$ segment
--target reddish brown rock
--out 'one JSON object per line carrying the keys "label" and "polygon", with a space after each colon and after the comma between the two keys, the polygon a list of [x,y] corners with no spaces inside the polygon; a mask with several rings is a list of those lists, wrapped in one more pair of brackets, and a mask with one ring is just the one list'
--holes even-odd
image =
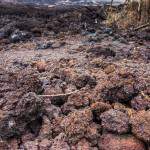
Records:
{"label": "reddish brown rock", "polygon": [[136,110],[145,110],[150,109],[150,99],[141,99],[140,97],[136,97],[136,99],[132,100],[131,103],[132,108]]}
{"label": "reddish brown rock", "polygon": [[38,141],[36,140],[34,141],[30,141],[26,142],[23,146],[22,144],[23,149],[28,150],[38,150]]}
{"label": "reddish brown rock", "polygon": [[89,87],[94,88],[96,85],[97,84],[96,81],[95,77],[91,77],[93,76],[82,74],[84,75],[81,75],[77,76],[74,80],[74,84],[76,85],[77,89],[80,89],[88,85]]}
{"label": "reddish brown rock", "polygon": [[40,61],[36,62],[36,65],[37,69],[40,73],[45,71],[46,69],[47,64],[46,63],[43,59],[42,61]]}
{"label": "reddish brown rock", "polygon": [[84,137],[87,130],[87,128],[90,124],[92,121],[92,113],[90,109],[83,109],[85,110],[81,110],[70,113],[69,115],[62,120],[61,125],[61,126],[66,134],[69,140],[69,142],[74,143],[78,141],[80,139]]}
{"label": "reddish brown rock", "polygon": [[52,136],[50,124],[51,124],[50,120],[45,116],[44,115],[42,125],[40,130],[39,133],[39,137],[42,138],[48,138]]}
{"label": "reddish brown rock", "polygon": [[100,150],[146,150],[144,144],[140,141],[131,135],[122,135],[118,136],[120,135],[110,134],[103,134],[99,140],[99,141],[98,145]]}
{"label": "reddish brown rock", "polygon": [[76,150],[92,150],[91,144],[85,139],[83,139],[79,141],[76,146]]}
{"label": "reddish brown rock", "polygon": [[48,118],[50,120],[57,118],[62,115],[60,114],[62,113],[60,108],[55,106],[51,104],[45,103],[45,114]]}
{"label": "reddish brown rock", "polygon": [[150,109],[150,99],[149,94],[150,96],[150,91],[146,90],[144,91],[143,91],[136,97],[131,101],[131,105],[133,109],[138,110],[146,110]]}
{"label": "reddish brown rock", "polygon": [[109,74],[115,71],[115,65],[108,65],[104,70],[105,73],[108,74]]}
{"label": "reddish brown rock", "polygon": [[110,110],[105,112],[101,114],[102,123],[102,127],[107,130],[109,131],[116,132],[120,134],[125,133],[129,131],[129,116],[125,113],[121,111],[113,109]]}
{"label": "reddish brown rock", "polygon": [[147,111],[140,111],[135,114],[132,116],[130,121],[132,126],[132,133],[138,138],[146,142],[150,142],[150,112],[149,110]]}
{"label": "reddish brown rock", "polygon": [[17,74],[15,75],[17,76],[16,87],[21,89],[24,93],[31,92],[39,93],[43,90],[42,87],[42,83],[38,77],[38,76],[35,72],[35,70],[29,69],[25,69],[21,71]]}
{"label": "reddish brown rock", "polygon": [[65,115],[67,115],[72,112],[76,110],[74,106],[72,104],[66,103],[60,108],[62,109],[62,113]]}
{"label": "reddish brown rock", "polygon": [[8,141],[9,145],[9,149],[14,150],[18,149],[19,147],[19,140],[18,140],[14,138],[15,139],[12,139]]}
{"label": "reddish brown rock", "polygon": [[66,139],[66,135],[64,133],[60,133],[53,141],[52,145],[50,149],[53,150],[70,150],[70,146],[67,144]]}
{"label": "reddish brown rock", "polygon": [[9,146],[8,148],[8,145],[6,141],[2,141],[1,139],[0,144],[0,150],[8,150]]}
{"label": "reddish brown rock", "polygon": [[50,150],[51,145],[51,141],[47,139],[42,139],[41,143],[40,141],[39,144],[39,148],[38,146],[39,150]]}
{"label": "reddish brown rock", "polygon": [[25,133],[21,138],[21,140],[24,144],[25,143],[28,141],[33,141],[35,139],[35,135],[29,132]]}
{"label": "reddish brown rock", "polygon": [[63,117],[59,117],[57,118],[52,120],[50,126],[52,134],[53,139],[61,133],[63,132],[61,125],[60,125],[63,119]]}
{"label": "reddish brown rock", "polygon": [[86,138],[91,144],[93,146],[97,145],[97,140],[100,136],[101,129],[101,125],[95,123],[91,123],[87,128],[87,133],[85,135]]}
{"label": "reddish brown rock", "polygon": [[102,113],[110,109],[111,109],[111,105],[103,102],[96,102],[92,104],[91,107],[91,111],[92,109],[94,119],[96,122],[100,122],[101,118],[100,117],[101,113]]}
{"label": "reddish brown rock", "polygon": [[68,97],[68,99],[67,103],[70,105],[73,105],[77,110],[79,108],[88,106],[89,104],[90,97],[89,97],[87,92],[86,94],[84,90],[83,92],[78,92],[73,94]]}
{"label": "reddish brown rock", "polygon": [[131,101],[138,93],[139,92],[136,86],[135,87],[137,80],[136,82],[136,78],[132,74],[128,73],[121,74],[117,73],[119,74],[114,73],[111,77],[110,75],[109,81],[103,88],[101,91],[101,95],[104,100],[112,102],[118,102],[123,103]]}

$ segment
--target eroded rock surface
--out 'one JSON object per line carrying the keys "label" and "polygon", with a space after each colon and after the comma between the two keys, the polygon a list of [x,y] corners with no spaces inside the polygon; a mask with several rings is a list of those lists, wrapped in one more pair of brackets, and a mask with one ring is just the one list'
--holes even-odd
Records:
{"label": "eroded rock surface", "polygon": [[[149,82],[150,71],[149,56],[149,42],[146,38],[149,32],[145,29],[130,33],[123,30],[118,30],[115,26],[107,27],[103,21],[107,18],[107,6],[103,7],[99,6],[73,6],[47,7],[20,5],[0,4],[0,104],[0,149],[41,150],[141,150],[148,150],[150,146],[149,111]],[[122,10],[123,6],[117,6],[112,9]]]}

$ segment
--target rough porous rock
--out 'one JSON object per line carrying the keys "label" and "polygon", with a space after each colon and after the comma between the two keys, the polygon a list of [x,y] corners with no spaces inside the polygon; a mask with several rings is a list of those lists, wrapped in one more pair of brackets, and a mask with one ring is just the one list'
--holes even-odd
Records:
{"label": "rough porous rock", "polygon": [[10,149],[15,150],[19,148],[19,142],[21,142],[17,139],[14,138],[8,141],[9,148],[7,149]]}
{"label": "rough porous rock", "polygon": [[61,133],[53,140],[52,145],[50,149],[53,150],[70,150],[70,147],[66,141],[66,135],[63,133]]}
{"label": "rough porous rock", "polygon": [[48,120],[50,120],[54,119],[62,115],[60,114],[62,113],[60,108],[55,106],[51,104],[47,104],[46,102],[44,110],[45,115],[50,119]]}
{"label": "rough porous rock", "polygon": [[87,134],[86,132],[85,137],[91,144],[91,146],[96,146],[98,141],[97,141],[100,136],[100,135],[102,128],[100,124],[92,123],[87,127]]}
{"label": "rough porous rock", "polygon": [[50,129],[51,129],[50,132],[52,133],[52,137],[53,139],[61,133],[63,132],[61,125],[61,123],[63,119],[63,117],[58,117],[55,119],[51,120]]}
{"label": "rough porous rock", "polygon": [[34,72],[36,70],[29,69],[25,69],[21,71],[17,74],[16,73],[17,79],[16,84],[17,88],[19,88],[23,90],[23,91],[27,93],[28,92],[34,92],[38,94],[42,92],[43,88],[42,90],[42,83],[39,78],[37,74]]}
{"label": "rough porous rock", "polygon": [[120,135],[110,134],[103,134],[99,140],[99,141],[98,145],[100,150],[146,150],[145,147],[145,145],[140,141],[133,136],[131,135],[122,135],[118,136]]}
{"label": "rough porous rock", "polygon": [[[4,70],[0,68],[0,95],[2,95],[2,99],[3,97],[5,101],[9,101],[7,102],[10,103],[5,106],[8,107],[8,105],[12,105],[13,103],[12,101],[16,102],[17,100],[18,102],[21,96],[29,92],[41,93],[43,89],[42,87],[42,83],[39,78],[37,74],[34,71],[36,70],[28,69],[24,69],[20,71],[14,72],[4,69]],[[2,103],[1,101],[0,103]]]}
{"label": "rough porous rock", "polygon": [[51,146],[51,141],[47,139],[43,139],[43,140],[39,142],[38,148],[41,150],[49,150]]}
{"label": "rough porous rock", "polygon": [[10,113],[7,113],[6,116],[3,116],[3,119],[0,120],[0,137],[4,139],[7,139],[16,136],[16,137],[20,136],[27,130],[28,130],[33,133],[36,134],[38,133],[42,122],[42,100],[38,97],[37,97],[35,93],[29,93],[25,95],[24,95],[16,105],[15,109]]}
{"label": "rough porous rock", "polygon": [[37,140],[33,141],[28,141],[23,145],[21,145],[22,148],[26,150],[38,150],[38,144],[39,144]]}
{"label": "rough porous rock", "polygon": [[93,113],[94,121],[99,122],[101,121],[100,114],[101,116],[101,112],[102,113],[110,109],[111,109],[111,105],[103,102],[96,102],[94,103],[90,106]]}
{"label": "rough porous rock", "polygon": [[80,75],[74,79],[74,83],[78,90],[79,89],[80,89],[88,85],[89,87],[94,88],[95,87],[97,83],[96,82],[96,78],[89,75],[88,75],[82,74],[84,75]]}
{"label": "rough porous rock", "polygon": [[76,110],[74,106],[72,104],[66,103],[60,108],[62,109],[62,113],[65,115],[67,115],[72,112]]}
{"label": "rough porous rock", "polygon": [[98,57],[102,56],[106,58],[109,57],[115,57],[116,56],[116,52],[108,47],[102,48],[104,47],[98,46],[97,47],[91,48],[86,52],[91,53],[91,55],[93,55],[97,57]]}
{"label": "rough porous rock", "polygon": [[132,126],[132,133],[138,138],[146,142],[150,142],[150,112],[149,110],[147,111],[140,111],[136,113],[132,116],[130,121]]}
{"label": "rough porous rock", "polygon": [[3,150],[7,150],[9,148],[7,142],[6,141],[2,141],[1,139],[0,144],[0,149]]}
{"label": "rough porous rock", "polygon": [[92,121],[92,113],[90,109],[86,109],[82,110],[79,110],[71,113],[62,120],[61,125],[61,126],[69,139],[69,142],[73,143],[78,141],[80,139],[84,137],[87,131],[87,127],[89,126]]}
{"label": "rough porous rock", "polygon": [[89,98],[88,93],[82,92],[76,92],[78,93],[71,94],[68,98],[67,103],[70,105],[72,105],[77,109],[88,106],[89,105],[90,97]]}
{"label": "rough porous rock", "polygon": [[125,133],[129,131],[129,116],[125,113],[121,111],[112,109],[110,110],[105,112],[101,114],[102,126],[105,129],[109,131],[116,132],[120,134]]}
{"label": "rough porous rock", "polygon": [[79,141],[76,145],[74,149],[75,150],[75,149],[78,150],[92,150],[91,144],[85,139],[83,139]]}
{"label": "rough porous rock", "polygon": [[46,65],[47,67],[46,61],[42,60],[41,61],[37,61],[36,64],[37,70],[41,73],[46,71]]}
{"label": "rough porous rock", "polygon": [[150,98],[149,94],[150,96],[150,91],[146,90],[144,91],[143,91],[136,97],[131,101],[131,105],[133,109],[138,110],[146,110],[150,109]]}
{"label": "rough porous rock", "polygon": [[52,138],[52,136],[51,125],[50,127],[51,122],[47,116],[43,116],[43,120],[42,123],[39,133],[38,137],[39,136],[41,138]]}
{"label": "rough porous rock", "polygon": [[136,79],[132,74],[128,73],[120,73],[116,74],[116,73],[112,75],[113,76],[109,78],[109,82],[106,85],[101,91],[101,95],[104,100],[112,102],[119,102],[124,103],[128,102],[134,98],[136,95],[137,97],[138,92],[139,92],[136,86],[137,83]]}

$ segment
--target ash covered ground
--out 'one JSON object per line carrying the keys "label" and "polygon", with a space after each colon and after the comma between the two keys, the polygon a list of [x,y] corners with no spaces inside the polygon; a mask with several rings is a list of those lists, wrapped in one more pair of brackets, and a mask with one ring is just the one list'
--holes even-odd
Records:
{"label": "ash covered ground", "polygon": [[99,6],[77,6],[55,7],[52,8],[17,5],[9,5],[1,4],[0,7],[0,139],[0,150],[84,150],[150,150],[150,90],[149,86],[150,80],[150,36],[150,30],[126,32],[113,27],[109,28],[104,23],[107,17],[106,8]]}

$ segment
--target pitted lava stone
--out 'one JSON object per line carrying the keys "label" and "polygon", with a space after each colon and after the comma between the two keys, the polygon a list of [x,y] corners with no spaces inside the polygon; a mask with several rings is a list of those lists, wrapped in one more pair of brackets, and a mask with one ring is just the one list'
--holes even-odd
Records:
{"label": "pitted lava stone", "polygon": [[103,134],[99,140],[99,141],[98,145],[100,150],[146,150],[144,143],[143,143],[139,140],[134,137],[135,136],[130,135],[126,134],[128,135],[122,135],[118,136],[120,135],[110,134]]}
{"label": "pitted lava stone", "polygon": [[119,134],[126,133],[129,131],[129,116],[125,113],[121,111],[112,109],[110,110],[109,110],[101,114],[102,125],[105,130],[106,128],[106,130],[119,133]]}
{"label": "pitted lava stone", "polygon": [[63,129],[65,133],[69,139],[70,142],[73,143],[77,142],[80,139],[84,137],[87,131],[88,126],[89,126],[92,121],[92,113],[90,109],[83,109],[85,110],[81,110],[75,111],[71,113],[66,117],[62,120],[61,125],[61,126]]}
{"label": "pitted lava stone", "polygon": [[138,138],[146,142],[150,142],[150,111],[148,110],[146,111],[140,111],[135,114],[132,116],[130,121],[132,126],[132,133]]}

